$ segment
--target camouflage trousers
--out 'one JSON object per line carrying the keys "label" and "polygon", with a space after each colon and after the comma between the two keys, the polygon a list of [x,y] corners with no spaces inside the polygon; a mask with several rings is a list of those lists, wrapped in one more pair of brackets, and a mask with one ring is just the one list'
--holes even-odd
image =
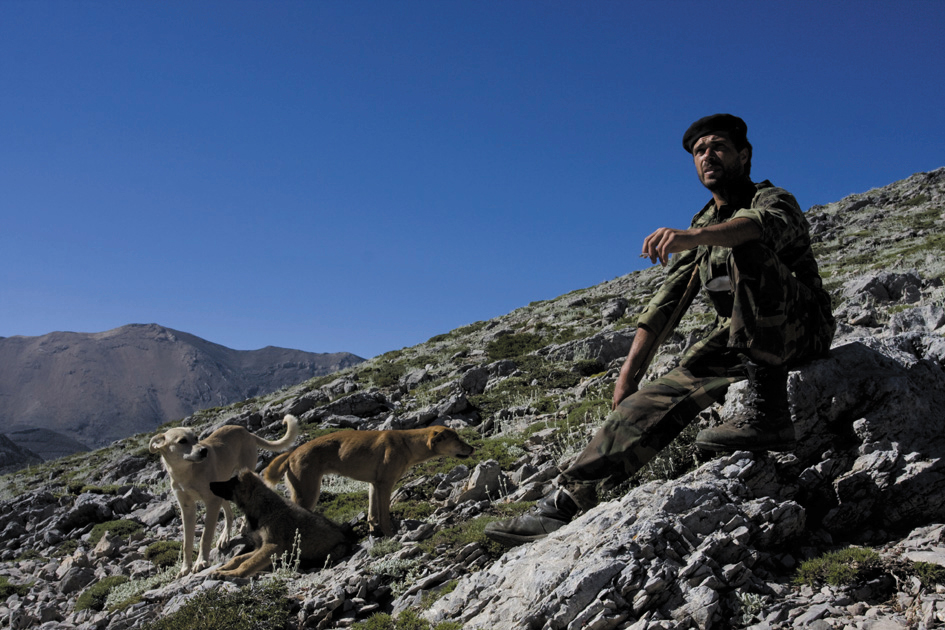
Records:
{"label": "camouflage trousers", "polygon": [[727,295],[711,296],[718,315],[715,326],[708,336],[688,349],[678,367],[642,387],[619,404],[572,466],[562,474],[565,485],[595,486],[598,492],[614,486],[629,478],[662,450],[704,409],[723,400],[730,385],[748,377],[741,359],[744,354],[756,350],[769,354],[789,365],[826,355],[836,326],[828,308],[816,302],[810,289],[799,283],[772,251],[758,243],[733,248],[729,261],[729,273],[733,284]]}

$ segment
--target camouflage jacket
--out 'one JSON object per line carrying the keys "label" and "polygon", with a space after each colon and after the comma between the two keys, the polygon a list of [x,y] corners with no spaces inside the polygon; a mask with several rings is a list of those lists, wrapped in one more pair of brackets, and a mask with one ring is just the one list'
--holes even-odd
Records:
{"label": "camouflage jacket", "polygon": [[[692,220],[691,227],[707,227],[730,219],[743,217],[754,221],[762,230],[761,242],[776,253],[780,261],[790,269],[798,281],[810,288],[828,321],[832,320],[829,294],[825,291],[811,247],[809,225],[793,195],[767,181],[747,186],[730,204],[719,209],[711,199]],[[659,333],[663,328],[683,297],[694,267],[698,264],[702,287],[713,277],[725,275],[730,248],[701,246],[675,255],[669,267],[667,278],[638,321],[638,325]]]}

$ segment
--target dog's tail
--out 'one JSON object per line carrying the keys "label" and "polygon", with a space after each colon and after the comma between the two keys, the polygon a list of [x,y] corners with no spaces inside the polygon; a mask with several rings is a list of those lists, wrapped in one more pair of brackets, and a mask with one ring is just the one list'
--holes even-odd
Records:
{"label": "dog's tail", "polygon": [[288,414],[283,418],[283,423],[286,427],[286,434],[278,440],[270,441],[256,436],[257,445],[261,448],[275,452],[281,453],[291,448],[299,434],[299,427],[298,420],[294,415]]}
{"label": "dog's tail", "polygon": [[263,472],[263,478],[267,485],[274,487],[281,481],[288,469],[288,461],[292,451],[278,455],[273,459]]}

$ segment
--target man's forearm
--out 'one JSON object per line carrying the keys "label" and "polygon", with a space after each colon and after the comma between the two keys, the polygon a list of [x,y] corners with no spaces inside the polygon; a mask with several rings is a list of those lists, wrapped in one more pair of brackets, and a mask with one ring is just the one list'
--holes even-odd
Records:
{"label": "man's forearm", "polygon": [[736,218],[718,224],[702,228],[695,228],[691,230],[695,235],[696,245],[702,245],[732,248],[750,241],[759,239],[762,235],[762,230],[755,221],[747,218]]}
{"label": "man's forearm", "polygon": [[638,327],[634,336],[631,347],[618,375],[613,398],[613,409],[617,406],[622,400],[636,391],[642,370],[645,370],[652,345],[657,342],[657,335],[645,327]]}
{"label": "man's forearm", "polygon": [[740,217],[725,222],[706,227],[684,229],[661,228],[645,238],[641,255],[651,258],[651,262],[659,261],[662,265],[666,265],[671,255],[693,249],[699,246],[718,246],[731,248],[762,237],[762,230],[752,219]]}
{"label": "man's forearm", "polygon": [[638,373],[649,355],[651,347],[656,341],[657,335],[645,327],[638,327],[635,334],[627,357],[621,369],[620,377],[630,379],[636,382]]}

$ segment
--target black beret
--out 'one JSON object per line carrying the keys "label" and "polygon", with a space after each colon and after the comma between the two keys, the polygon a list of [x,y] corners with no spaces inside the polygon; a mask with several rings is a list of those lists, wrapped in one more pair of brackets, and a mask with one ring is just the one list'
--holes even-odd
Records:
{"label": "black beret", "polygon": [[736,146],[742,146],[747,143],[747,124],[740,118],[730,114],[716,114],[700,118],[688,128],[683,137],[683,146],[687,152],[691,153],[693,145],[703,136],[719,132],[725,132]]}

